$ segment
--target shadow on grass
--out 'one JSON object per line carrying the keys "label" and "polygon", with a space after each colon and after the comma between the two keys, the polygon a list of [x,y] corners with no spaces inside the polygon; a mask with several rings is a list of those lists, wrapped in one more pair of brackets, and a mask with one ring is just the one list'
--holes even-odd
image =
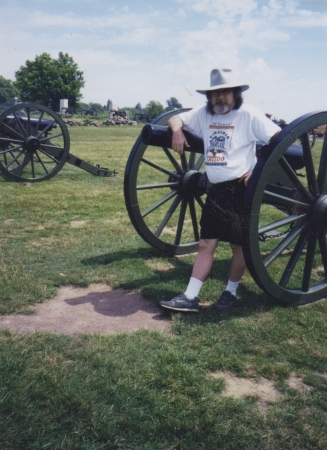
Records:
{"label": "shadow on grass", "polygon": [[[155,271],[150,274],[147,268],[147,276],[128,282],[124,282],[119,285],[120,289],[140,291],[145,298],[158,305],[160,300],[173,298],[179,293],[172,289],[176,284],[185,279],[186,284],[191,273],[192,266],[192,262],[179,258],[164,256],[159,252],[151,248],[149,249],[135,249],[101,255],[81,261],[83,265],[96,266],[109,265],[113,263],[123,262],[127,260],[137,260],[138,264],[143,263],[152,259],[165,258],[175,267],[163,272]],[[272,309],[283,305],[265,294],[253,292],[245,286],[241,285],[238,292],[238,300],[235,306],[231,310],[218,313],[212,309],[212,304],[217,300],[218,296],[212,299],[212,303],[208,304],[200,304],[199,309],[199,313],[186,313],[182,314],[188,322],[197,323],[214,323],[231,318],[238,317],[243,318],[254,314],[267,312]],[[226,279],[230,260],[231,259],[216,259],[214,262],[212,279],[219,280]],[[162,316],[163,318],[167,318],[176,313],[174,311],[164,310]]]}
{"label": "shadow on grass", "polygon": [[[163,254],[156,250],[150,247],[145,248],[130,249],[123,251],[108,253],[90,258],[85,259],[80,262],[84,265],[91,266],[101,266],[119,262],[124,261],[128,259],[132,259],[143,260],[148,259],[152,257],[154,258],[163,257]],[[177,260],[181,262],[183,260]]]}
{"label": "shadow on grass", "polygon": [[168,320],[164,316],[162,310],[160,309],[153,303],[144,299],[140,293],[134,293],[136,292],[128,293],[117,290],[107,290],[109,291],[100,292],[94,291],[82,296],[71,298],[65,300],[66,304],[73,306],[85,305],[89,302],[93,307],[95,312],[104,316],[117,317],[126,317],[134,315],[138,313],[150,315],[152,320]]}

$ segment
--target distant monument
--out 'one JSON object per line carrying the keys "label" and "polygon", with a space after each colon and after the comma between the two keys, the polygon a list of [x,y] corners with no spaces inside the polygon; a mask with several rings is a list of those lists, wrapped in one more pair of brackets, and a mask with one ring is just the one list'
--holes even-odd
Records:
{"label": "distant monument", "polygon": [[109,113],[112,111],[117,111],[119,110],[118,103],[117,105],[116,101],[112,100],[108,100],[107,103],[107,109]]}
{"label": "distant monument", "polygon": [[64,114],[68,108],[68,99],[60,99],[60,113]]}

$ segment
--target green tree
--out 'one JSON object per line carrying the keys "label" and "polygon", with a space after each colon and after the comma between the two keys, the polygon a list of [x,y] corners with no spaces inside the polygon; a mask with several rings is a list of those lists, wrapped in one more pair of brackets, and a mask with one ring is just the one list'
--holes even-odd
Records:
{"label": "green tree", "polygon": [[68,99],[69,106],[76,107],[77,102],[81,99],[81,89],[84,85],[83,73],[78,68],[72,57],[67,54],[60,52],[58,59],[52,59],[48,53],[43,53],[36,57],[34,61],[27,60],[25,66],[21,66],[19,70],[15,72],[16,78],[15,84],[20,92],[20,98],[24,101],[32,101],[43,104],[50,107],[56,111],[59,111],[60,105],[60,99]]}
{"label": "green tree", "polygon": [[90,108],[88,103],[80,102],[76,105],[76,109],[81,111],[82,110],[86,110],[90,109]]}
{"label": "green tree", "polygon": [[15,97],[19,97],[19,92],[18,90],[12,81],[8,79],[6,79],[2,76],[0,76],[0,103],[4,104],[9,105],[14,103]]}
{"label": "green tree", "polygon": [[159,102],[152,100],[146,105],[145,109],[148,114],[153,118],[163,113],[164,112],[164,108],[162,104]]}
{"label": "green tree", "polygon": [[178,102],[178,101],[175,97],[171,97],[170,99],[166,101],[166,102],[168,106],[166,107],[166,111],[175,110],[173,109],[178,109],[182,108],[182,104]]}
{"label": "green tree", "polygon": [[89,109],[91,109],[100,114],[104,113],[104,108],[101,104],[92,102],[90,102],[89,105]]}

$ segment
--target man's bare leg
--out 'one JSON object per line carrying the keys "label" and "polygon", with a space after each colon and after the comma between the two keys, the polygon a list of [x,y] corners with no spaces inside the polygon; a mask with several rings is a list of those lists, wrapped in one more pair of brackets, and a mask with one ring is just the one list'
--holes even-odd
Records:
{"label": "man's bare leg", "polygon": [[192,277],[204,282],[210,273],[212,266],[214,258],[215,249],[217,248],[218,244],[218,239],[199,239],[199,251],[195,259],[192,272]]}
{"label": "man's bare leg", "polygon": [[228,283],[225,289],[222,293],[217,302],[213,306],[215,310],[220,311],[229,309],[235,304],[236,300],[236,293],[239,283],[241,280],[246,268],[246,266],[243,254],[242,247],[232,244],[230,244],[232,251],[232,258],[230,264],[229,278]]}
{"label": "man's bare leg", "polygon": [[164,308],[171,309],[177,311],[181,311],[198,312],[198,295],[201,289],[203,282],[207,277],[211,270],[213,262],[215,250],[218,244],[218,239],[210,240],[205,240],[201,239],[199,242],[199,251],[195,259],[193,267],[192,274],[185,292],[175,297],[169,301],[161,300],[160,305]]}
{"label": "man's bare leg", "polygon": [[230,263],[229,280],[233,282],[240,282],[244,274],[246,268],[246,264],[244,258],[242,248],[243,247],[232,244],[230,244],[233,253],[232,258]]}

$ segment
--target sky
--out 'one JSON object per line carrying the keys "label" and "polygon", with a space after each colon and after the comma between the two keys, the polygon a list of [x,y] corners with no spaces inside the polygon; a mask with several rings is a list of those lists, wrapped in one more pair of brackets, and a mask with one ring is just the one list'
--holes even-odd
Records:
{"label": "sky", "polygon": [[327,0],[102,0],[0,0],[0,74],[7,79],[15,80],[15,72],[29,60],[33,61],[38,54],[47,53],[53,58],[58,58],[59,52],[68,53],[84,74],[85,86],[82,90],[83,103],[95,102],[105,105],[109,99],[115,101],[120,108],[134,107],[139,101],[144,108],[150,100],[159,101],[165,108],[167,99],[174,97],[185,107],[196,107],[205,104],[205,96],[197,93],[195,89],[206,89],[210,84],[210,73],[212,69],[230,68],[241,83],[250,85],[250,89],[244,93],[244,101],[254,105],[277,118],[290,122],[304,114],[327,108]]}

